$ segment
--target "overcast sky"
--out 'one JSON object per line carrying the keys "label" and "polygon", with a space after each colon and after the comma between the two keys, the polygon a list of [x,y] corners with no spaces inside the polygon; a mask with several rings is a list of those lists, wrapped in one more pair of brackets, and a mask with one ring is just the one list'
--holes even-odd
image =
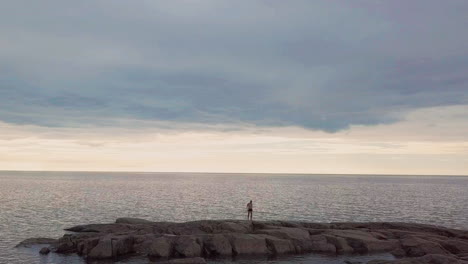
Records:
{"label": "overcast sky", "polygon": [[211,0],[142,1],[98,0],[63,1],[59,0],[28,1],[14,0],[0,3],[0,169],[31,170],[108,170],[339,173],[468,174],[468,0],[391,0],[319,1],[241,0],[233,1]]}

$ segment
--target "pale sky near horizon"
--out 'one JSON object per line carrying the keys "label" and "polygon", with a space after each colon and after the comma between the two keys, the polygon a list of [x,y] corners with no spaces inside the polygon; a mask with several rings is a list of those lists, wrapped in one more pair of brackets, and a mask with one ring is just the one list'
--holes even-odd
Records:
{"label": "pale sky near horizon", "polygon": [[437,0],[391,1],[358,0],[354,1],[204,0],[151,1],[91,0],[64,2],[60,0],[28,1],[17,0],[0,3],[0,170],[162,171],[311,173],[468,175],[468,19],[468,2],[464,0],[441,1]]}

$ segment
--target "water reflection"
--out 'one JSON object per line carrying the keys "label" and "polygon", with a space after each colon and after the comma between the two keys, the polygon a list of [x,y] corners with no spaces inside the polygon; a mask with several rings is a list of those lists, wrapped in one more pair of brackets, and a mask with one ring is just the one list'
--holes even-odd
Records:
{"label": "water reflection", "polygon": [[0,172],[0,263],[60,263],[59,260],[40,262],[36,253],[32,255],[12,249],[15,244],[28,237],[47,236],[60,237],[63,233],[63,228],[84,223],[114,222],[117,217],[137,217],[163,221],[185,221],[203,219],[246,219],[245,204],[251,199],[255,201],[254,219],[261,220],[275,219],[323,222],[340,221],[399,221],[435,224],[450,227],[468,229],[468,177],[407,177],[308,175],[228,174],[189,174],[167,173],[143,174],[133,173],[19,172]]}

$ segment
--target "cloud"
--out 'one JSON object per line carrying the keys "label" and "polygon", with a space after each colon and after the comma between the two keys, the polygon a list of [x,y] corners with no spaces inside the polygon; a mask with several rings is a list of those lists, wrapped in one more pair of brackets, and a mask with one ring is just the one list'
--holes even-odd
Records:
{"label": "cloud", "polygon": [[465,1],[442,2],[433,0],[380,2],[370,1],[241,1],[80,1],[72,4],[48,0],[36,3],[17,1],[1,4],[0,17],[0,120],[11,123],[63,127],[90,126],[125,126],[117,120],[128,119],[176,123],[215,125],[220,124],[247,124],[266,127],[293,126],[335,132],[356,125],[386,124],[401,120],[407,113],[420,108],[468,104],[468,35],[463,33],[468,25],[465,16],[468,6]]}
{"label": "cloud", "polygon": [[[17,125],[0,122],[0,165],[1,169],[51,170],[157,171],[252,172],[305,173],[360,173],[468,175],[468,125],[467,106],[451,106],[420,109],[405,116],[402,122],[372,126],[353,126],[348,130],[331,133],[295,127],[265,128],[242,126],[244,130],[234,130],[219,125],[215,127],[197,124],[189,126],[178,123],[167,124],[151,121],[120,120],[122,127],[71,128],[67,127],[47,127],[32,125]],[[166,125],[167,129],[160,129]]]}

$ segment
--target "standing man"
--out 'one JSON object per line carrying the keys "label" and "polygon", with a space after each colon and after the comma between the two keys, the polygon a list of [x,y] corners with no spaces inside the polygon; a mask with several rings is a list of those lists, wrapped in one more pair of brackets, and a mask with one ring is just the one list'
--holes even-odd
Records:
{"label": "standing man", "polygon": [[252,220],[253,214],[253,203],[251,199],[250,201],[247,205],[248,216],[248,220]]}

